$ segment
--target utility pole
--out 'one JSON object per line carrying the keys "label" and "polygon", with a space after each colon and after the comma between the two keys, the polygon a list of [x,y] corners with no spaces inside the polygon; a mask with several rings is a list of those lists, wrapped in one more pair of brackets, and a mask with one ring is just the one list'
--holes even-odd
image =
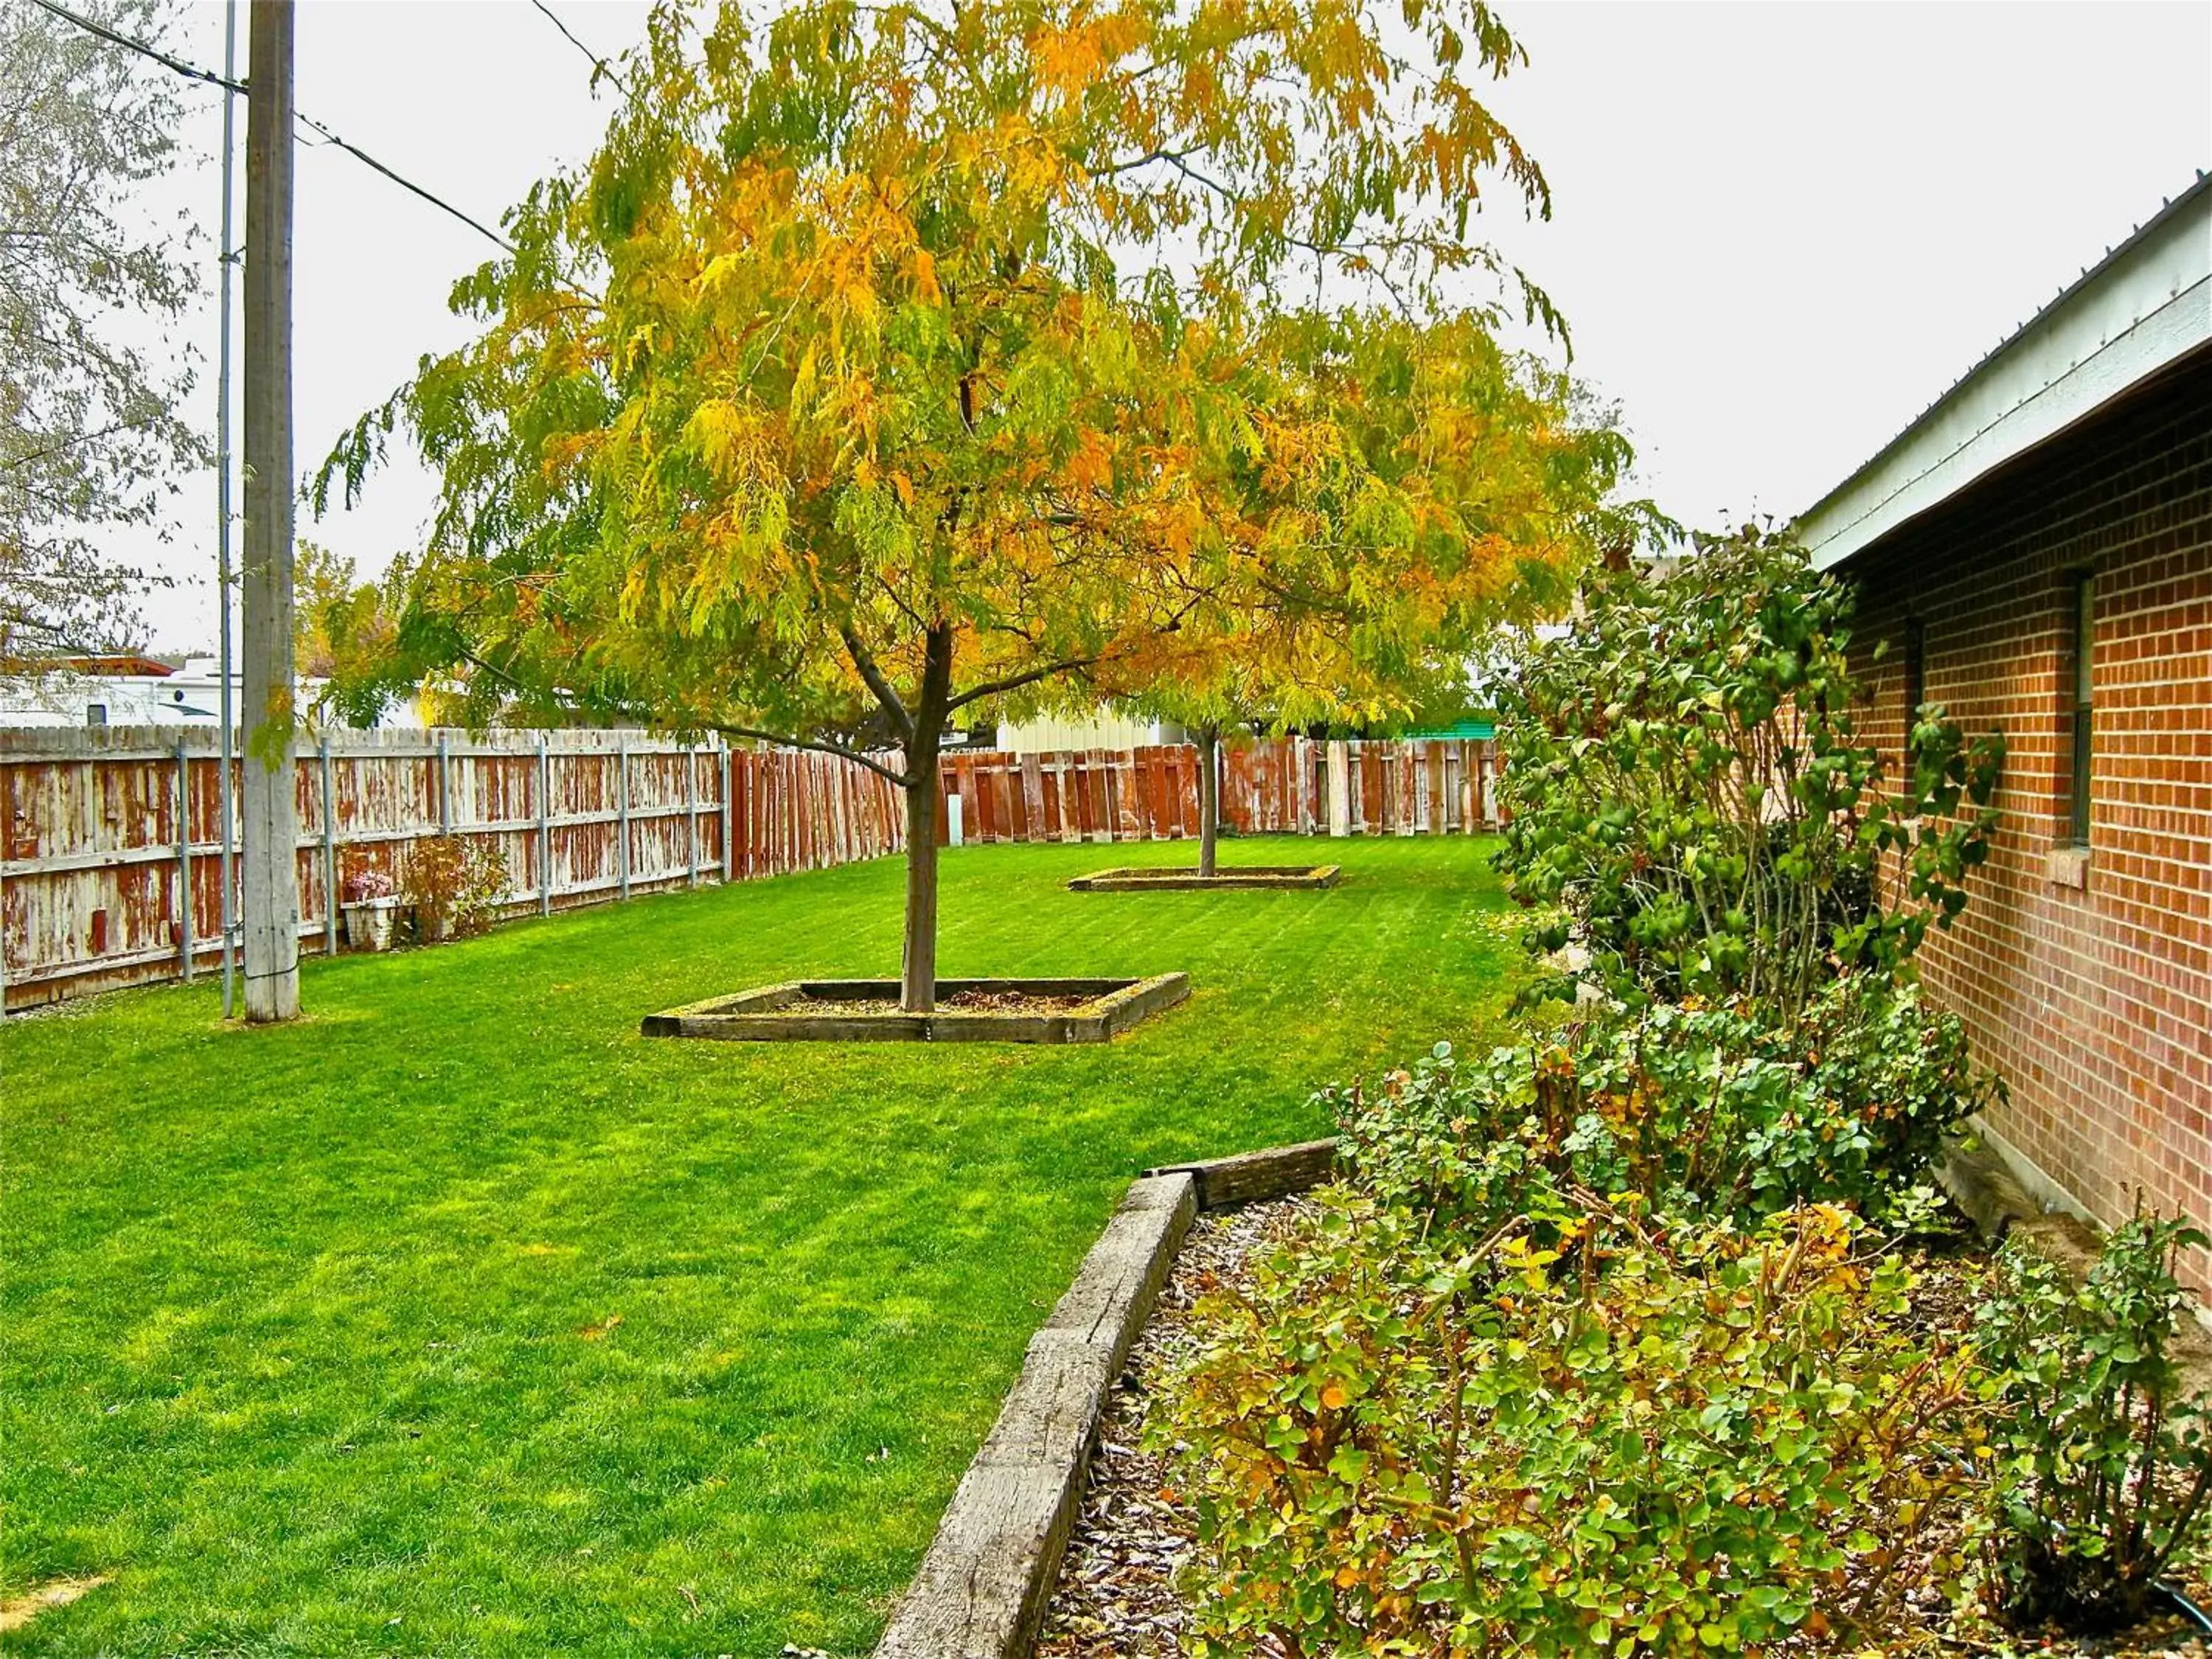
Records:
{"label": "utility pole", "polygon": [[249,19],[244,306],[245,533],[242,582],[243,714],[248,725],[242,793],[245,1014],[252,1024],[286,1020],[299,1014],[297,830],[294,769],[294,555],[291,354],[291,276],[294,179],[293,0],[252,0]]}
{"label": "utility pole", "polygon": [[[217,422],[217,529],[220,701],[219,791],[222,1018],[228,1022],[234,1012],[237,922],[234,855],[234,699],[232,642],[233,569],[231,558],[233,454],[231,443],[234,268],[237,261],[234,205],[235,91],[227,83],[223,90],[221,239],[218,265],[220,289],[220,356]],[[225,0],[224,82],[236,82],[236,0]]]}

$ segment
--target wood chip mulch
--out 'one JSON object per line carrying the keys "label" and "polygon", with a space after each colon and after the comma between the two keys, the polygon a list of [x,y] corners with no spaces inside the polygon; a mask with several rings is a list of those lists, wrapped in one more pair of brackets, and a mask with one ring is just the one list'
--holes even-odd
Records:
{"label": "wood chip mulch", "polygon": [[1311,1204],[1287,1199],[1196,1218],[1107,1409],[1085,1498],[1035,1653],[1037,1659],[1164,1659],[1184,1653],[1185,1606],[1175,1589],[1172,1577],[1195,1542],[1195,1514],[1170,1487],[1164,1457],[1140,1450],[1154,1385],[1199,1342],[1189,1316],[1197,1298],[1223,1284],[1243,1282],[1270,1245],[1285,1238]]}
{"label": "wood chip mulch", "polygon": [[[1141,1450],[1155,1389],[1200,1342],[1191,1314],[1197,1298],[1221,1285],[1245,1283],[1270,1247],[1285,1241],[1313,1206],[1296,1198],[1197,1218],[1107,1408],[1082,1507],[1034,1653],[1037,1659],[1176,1659],[1186,1652],[1187,1607],[1175,1588],[1175,1574],[1196,1545],[1195,1512],[1175,1492],[1165,1456]],[[2055,1659],[2149,1659],[2152,1655],[2212,1659],[2212,1644],[2177,1615],[2153,1620],[2122,1636],[2095,1639],[2014,1638],[2008,1645],[1986,1647],[1934,1633],[1935,1619],[1894,1647],[1885,1642],[1850,1649],[1854,1656],[1930,1653],[2051,1656]],[[1917,1310],[1931,1326],[1956,1328],[1968,1322],[1979,1285],[1966,1262],[1925,1260]],[[2189,1586],[2203,1606],[2210,1593],[2193,1573]]]}

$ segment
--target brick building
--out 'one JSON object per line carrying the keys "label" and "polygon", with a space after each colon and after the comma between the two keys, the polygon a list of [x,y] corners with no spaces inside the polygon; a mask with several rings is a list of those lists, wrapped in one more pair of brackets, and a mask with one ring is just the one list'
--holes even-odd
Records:
{"label": "brick building", "polygon": [[2212,179],[2199,181],[2036,315],[1875,457],[1798,520],[1816,565],[1850,574],[1861,588],[1857,641],[1880,740],[1893,751],[1917,701],[1941,702],[1972,732],[2001,726],[2008,745],[1998,842],[1958,924],[1923,951],[1924,981],[1968,1021],[1978,1054],[2005,1076],[2011,1098],[1987,1125],[1990,1140],[2046,1204],[2114,1221],[2137,1201],[2212,1224]]}

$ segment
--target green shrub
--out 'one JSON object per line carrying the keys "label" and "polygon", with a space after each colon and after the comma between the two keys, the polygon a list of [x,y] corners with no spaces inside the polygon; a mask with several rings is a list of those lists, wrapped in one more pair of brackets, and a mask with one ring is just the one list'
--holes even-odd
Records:
{"label": "green shrub", "polygon": [[1826,986],[1786,1029],[1743,1009],[1662,1004],[1589,1013],[1551,1039],[1530,1038],[1462,1066],[1444,1044],[1413,1070],[1392,1074],[1379,1091],[1324,1091],[1343,1128],[1346,1157],[1368,1189],[1386,1201],[1488,1229],[1518,1216],[1538,1224],[1583,1212],[1580,1194],[1634,1198],[1644,1212],[1717,1212],[1751,1218],[1805,1201],[1847,1201],[1877,1212],[1926,1176],[1945,1137],[1994,1097],[1997,1085],[1970,1065],[1960,1022],[1924,1009],[1914,988],[1856,974]]}
{"label": "green shrub", "polygon": [[[1199,1513],[1200,1553],[1188,1583],[1203,1650],[1242,1650],[1270,1634],[1293,1655],[1328,1650],[1633,1655],[1744,1649],[1872,1622],[1912,1583],[1913,1535],[1960,1505],[1967,1468],[1945,1451],[1978,1432],[1971,1362],[1954,1347],[1927,1346],[1906,1310],[1911,1273],[1894,1256],[1869,1259],[1862,1223],[1832,1206],[1790,1210],[1748,1235],[1724,1223],[1666,1232],[1632,1219],[1601,1252],[1572,1222],[1553,1226],[1547,1247],[1513,1224],[1479,1239],[1364,1197],[1338,1196],[1310,1239],[1267,1266],[1250,1295],[1209,1304],[1212,1342],[1196,1359],[1159,1434],[1177,1441]],[[1862,1522],[1876,1512],[1888,1518],[1879,1539]]]}
{"label": "green shrub", "polygon": [[1500,679],[1501,801],[1510,813],[1500,862],[1517,897],[1550,917],[1531,936],[1543,950],[1577,942],[1589,954],[1580,975],[1615,996],[1755,1000],[1794,1017],[1838,969],[1897,972],[1933,924],[1948,926],[1965,902],[1964,877],[1987,855],[2002,744],[1995,734],[1969,744],[1937,705],[1923,706],[1911,735],[1909,775],[1893,778],[1855,724],[1863,693],[1847,669],[1850,589],[1811,570],[1801,550],[1749,530],[1736,537],[1698,538],[1697,554],[1662,579],[1639,570],[1595,573],[1567,636],[1531,644]]}
{"label": "green shrub", "polygon": [[1979,1333],[2007,1408],[1996,1437],[2002,1455],[2002,1520],[1993,1574],[2002,1615],[2025,1628],[2052,1624],[2077,1634],[2122,1629],[2142,1617],[2158,1579],[2199,1529],[2212,1480],[2212,1442],[2206,1434],[2212,1399],[2185,1394],[2172,1349],[2185,1298],[2172,1270],[2179,1250],[2206,1246],[2206,1235],[2180,1223],[2140,1217],[2115,1231],[2078,1288],[2065,1269],[2021,1244],[2006,1249],[2002,1288],[1985,1310]]}

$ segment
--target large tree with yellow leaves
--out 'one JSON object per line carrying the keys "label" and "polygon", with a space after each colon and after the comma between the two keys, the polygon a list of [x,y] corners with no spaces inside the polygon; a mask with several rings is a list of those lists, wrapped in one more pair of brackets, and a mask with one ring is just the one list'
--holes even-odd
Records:
{"label": "large tree with yellow leaves", "polygon": [[[1574,552],[1621,450],[1490,343],[1488,310],[1452,308],[1470,280],[1549,318],[1544,300],[1467,231],[1486,181],[1543,207],[1540,174],[1474,94],[1520,55],[1489,9],[1469,0],[1405,0],[1389,20],[1355,0],[800,1],[763,21],[736,4],[704,17],[668,4],[623,68],[623,104],[587,169],[544,182],[507,220],[518,252],[460,283],[454,299],[486,327],[360,424],[324,471],[351,489],[399,425],[444,477],[432,549],[414,569],[395,676],[458,671],[481,714],[562,710],[789,741],[850,755],[909,792],[904,1006],[930,1008],[936,981],[935,797],[942,736],[967,714],[1169,684],[1200,692],[1239,659],[1339,705],[1362,694],[1343,662],[1425,653]],[[1299,623],[1330,618],[1334,645]]]}

